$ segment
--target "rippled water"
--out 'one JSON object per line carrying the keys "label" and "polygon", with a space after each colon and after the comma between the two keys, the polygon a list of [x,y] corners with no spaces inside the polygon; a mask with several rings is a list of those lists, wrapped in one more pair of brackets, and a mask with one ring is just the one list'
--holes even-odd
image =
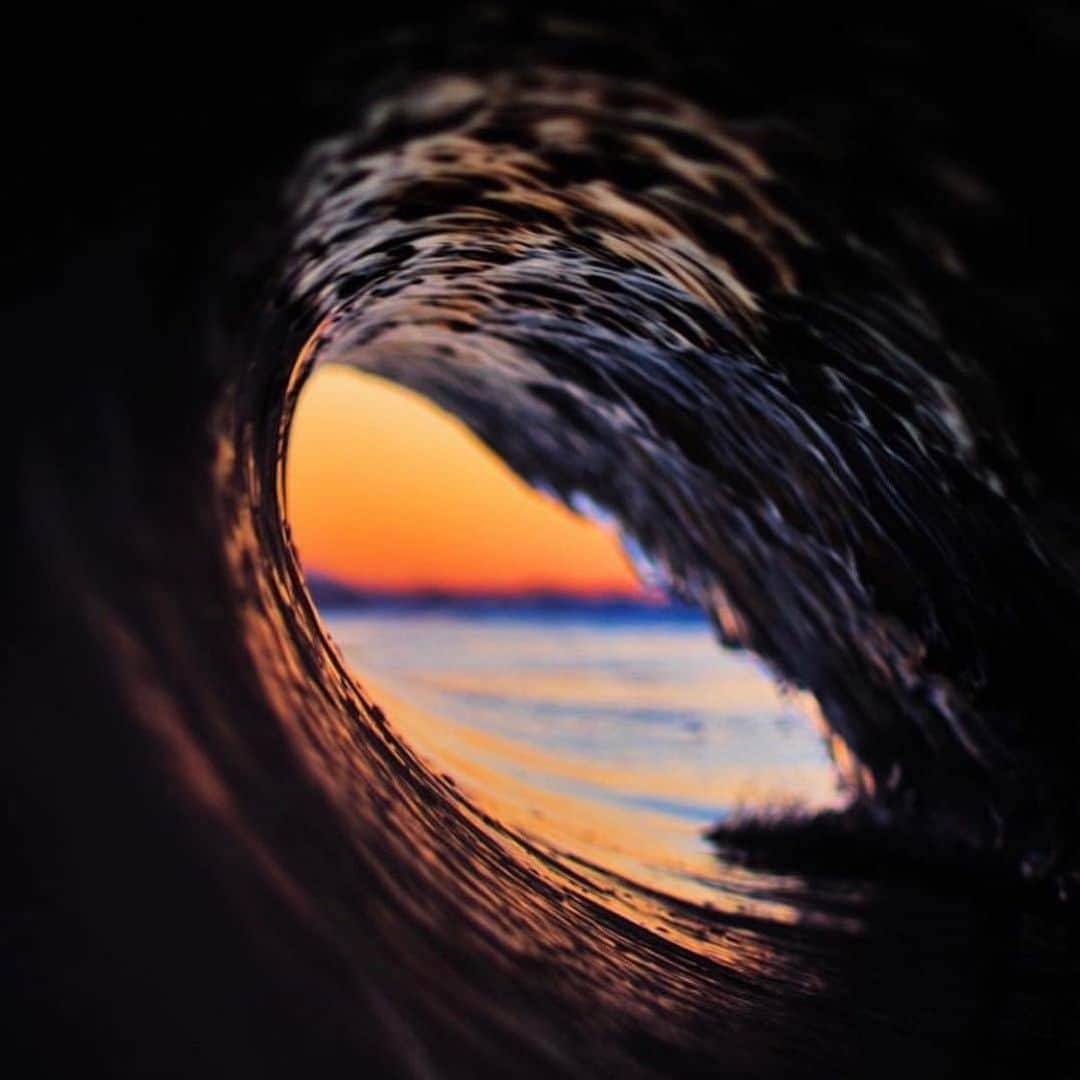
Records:
{"label": "rippled water", "polygon": [[[284,20],[275,49],[213,39],[214,55],[113,41],[114,55],[50,26],[42,79],[70,77],[47,115],[20,84],[12,142],[30,200],[11,199],[13,224],[28,226],[7,350],[31,390],[13,401],[18,538],[6,774],[16,860],[3,931],[23,1008],[11,1025],[44,1075],[233,1076],[898,1077],[956,1075],[1076,1075],[1080,971],[1075,909],[1040,906],[969,865],[1041,881],[1049,898],[1078,888],[1077,728],[1070,709],[1080,648],[1076,411],[1060,374],[1076,351],[1075,285],[1052,267],[1077,247],[1069,141],[1079,32],[1061,8],[981,15],[948,33],[942,11],[909,33],[871,9],[838,35],[816,6],[799,23],[726,5],[723,34],[670,3],[582,25],[493,4],[428,21],[362,11],[358,30]],[[433,707],[382,690],[374,651],[359,688],[310,607],[284,518],[281,464],[296,396],[313,364],[336,361],[400,381],[462,418],[527,480],[601,505],[723,630],[813,693],[853,761],[861,806],[952,868],[911,881],[892,875],[840,896],[828,874],[803,878],[702,862],[700,904],[679,903],[696,878],[670,849],[587,835],[590,814],[643,817],[626,792],[663,792],[659,774],[605,785],[597,761],[493,732],[481,701],[454,715],[477,678],[431,688]],[[743,795],[696,796],[688,786],[648,812],[698,844],[686,807],[723,811]],[[448,673],[414,627],[406,636],[431,671]],[[561,822],[550,806],[584,807]]]}
{"label": "rippled water", "polygon": [[511,610],[498,613],[451,610],[439,612],[328,613],[326,623],[345,656],[412,745],[437,770],[450,775],[468,795],[499,819],[556,848],[686,899],[703,897],[702,886],[724,884],[704,834],[707,827],[743,812],[788,813],[837,805],[841,795],[808,696],[784,692],[761,666],[749,657],[719,648],[707,620],[693,611],[666,609],[616,616],[586,611],[545,613]]}
{"label": "rippled water", "polygon": [[[1031,617],[1076,625],[1076,600],[1042,554],[1055,542],[1045,524],[1023,512],[1026,480],[990,410],[983,373],[946,336],[949,312],[935,314],[919,286],[956,272],[953,252],[936,218],[958,196],[928,164],[929,203],[906,210],[916,237],[931,238],[914,256],[868,206],[847,221],[817,214],[779,168],[794,161],[815,177],[827,148],[756,115],[736,117],[654,81],[541,64],[429,75],[371,102],[360,121],[311,148],[289,194],[294,236],[283,303],[318,317],[293,376],[297,387],[313,365],[338,362],[406,385],[458,417],[525,479],[571,501],[584,494],[645,552],[674,590],[712,613],[726,640],[768,658],[790,681],[813,693],[852,767],[844,776],[865,805],[961,855],[993,849],[1000,860],[1045,871],[1062,860],[1074,785],[1046,733],[1018,720],[1024,709],[1046,716],[1054,698],[1042,682],[1026,684],[1018,701],[1016,627]],[[1024,581],[1003,606],[989,601],[1000,580]]]}

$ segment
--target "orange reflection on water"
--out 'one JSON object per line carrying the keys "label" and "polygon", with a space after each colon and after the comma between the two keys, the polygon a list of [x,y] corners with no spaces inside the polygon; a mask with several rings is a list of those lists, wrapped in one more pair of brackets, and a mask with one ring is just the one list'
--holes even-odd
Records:
{"label": "orange reflection on water", "polygon": [[[682,940],[684,929],[668,899],[700,906],[712,912],[750,915],[781,923],[804,922],[813,917],[802,904],[802,882],[724,864],[722,868],[702,837],[701,826],[675,815],[553,790],[547,785],[556,775],[615,792],[683,797],[702,779],[693,768],[661,774],[646,767],[621,771],[596,763],[552,755],[447,719],[409,704],[383,686],[364,677],[366,688],[382,703],[395,726],[433,770],[446,776],[490,824],[496,822],[508,841],[520,838],[535,852],[548,852],[554,868],[569,867],[589,885],[590,895],[605,895],[613,905],[639,920],[647,908],[653,929],[704,955],[730,952],[729,947],[694,924],[692,939]],[[710,777],[708,799],[762,808],[775,805],[782,792],[798,791],[801,807],[836,805],[836,788],[817,766],[809,764],[750,779],[743,767]],[[836,925],[844,921],[829,915],[827,921]]]}
{"label": "orange reflection on water", "polygon": [[666,616],[614,624],[585,619],[503,616],[492,620],[451,613],[437,616],[357,612],[327,618],[344,656],[411,746],[494,822],[585,872],[624,882],[629,895],[642,888],[685,902],[788,920],[796,915],[776,890],[800,891],[790,882],[772,880],[764,897],[761,875],[720,865],[703,832],[731,812],[802,812],[840,804],[835,776],[813,728],[813,700],[782,691],[747,659],[723,653],[703,620],[675,623]]}

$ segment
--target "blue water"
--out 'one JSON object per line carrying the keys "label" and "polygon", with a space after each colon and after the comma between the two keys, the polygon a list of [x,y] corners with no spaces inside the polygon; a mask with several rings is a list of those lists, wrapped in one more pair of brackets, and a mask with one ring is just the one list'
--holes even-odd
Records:
{"label": "blue water", "polygon": [[806,696],[785,692],[753,658],[720,647],[704,617],[688,611],[452,610],[328,612],[324,620],[349,663],[407,741],[469,797],[540,842],[636,878],[706,879],[714,860],[702,832],[733,815],[793,813],[839,802],[834,772],[814,721],[814,705]]}

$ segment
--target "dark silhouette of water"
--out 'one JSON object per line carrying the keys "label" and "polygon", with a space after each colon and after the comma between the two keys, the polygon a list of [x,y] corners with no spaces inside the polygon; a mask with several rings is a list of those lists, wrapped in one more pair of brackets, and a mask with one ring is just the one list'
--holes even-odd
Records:
{"label": "dark silhouette of water", "polygon": [[[333,24],[307,13],[239,33],[181,20],[141,41],[72,19],[25,35],[41,55],[31,80],[11,66],[9,250],[17,272],[5,295],[16,478],[4,763],[12,882],[5,896],[6,983],[16,999],[9,1054],[43,1074],[337,1076],[946,1075],[977,1066],[987,1075],[1075,1072],[1078,955],[1069,893],[1076,868],[1076,728],[1070,713],[1078,639],[1074,401],[1060,372],[1075,353],[1074,276],[1059,258],[1076,250],[1075,169],[1067,148],[1078,41],[1076,18],[1053,6],[993,8],[963,21],[878,10],[836,23],[819,10],[726,6],[716,31],[703,7],[665,3],[600,11],[469,6],[430,15],[406,5]],[[682,593],[710,611],[720,636],[756,652],[821,703],[871,826],[932,857],[925,870],[875,876],[726,863],[722,904],[691,903],[539,846],[427,767],[341,661],[311,603],[288,537],[280,481],[290,413],[311,364],[345,361],[413,386],[461,417],[527,479],[610,511]]]}

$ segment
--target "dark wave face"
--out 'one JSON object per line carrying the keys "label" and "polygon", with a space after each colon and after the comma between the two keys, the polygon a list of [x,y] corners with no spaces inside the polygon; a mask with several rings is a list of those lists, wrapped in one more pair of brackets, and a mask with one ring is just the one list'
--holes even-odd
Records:
{"label": "dark wave face", "polygon": [[[903,1075],[987,1059],[1004,1072],[1076,1062],[1077,735],[1070,709],[1080,644],[1074,410],[1057,367],[1075,344],[1069,275],[1054,270],[1054,251],[1070,249],[1072,183],[1060,137],[1077,25],[1060,12],[987,23],[984,49],[944,27],[798,25],[740,13],[714,33],[691,7],[586,20],[471,9],[440,21],[401,13],[347,33],[188,51],[181,67],[136,60],[82,83],[77,57],[60,56],[71,83],[63,158],[41,183],[6,340],[29,380],[16,417],[19,521],[7,778],[17,880],[7,920],[21,1030],[45,1073],[76,1060],[107,1075]],[[718,838],[724,887],[699,905],[569,858],[484,812],[422,761],[348,671],[314,611],[289,539],[281,477],[290,416],[312,365],[340,361],[409,385],[461,418],[525,479],[612,514],[678,593],[709,611],[721,640],[765,657],[780,678],[816,697],[854,802],[850,811],[779,839],[767,824]]]}
{"label": "dark wave face", "polygon": [[[1020,720],[1040,694],[1026,684],[1017,703],[999,687],[1017,658],[1015,628],[1047,614],[1056,627],[1077,624],[1076,596],[1046,562],[1044,531],[1022,511],[1023,476],[1007,436],[976,409],[991,392],[975,360],[958,353],[909,272],[846,220],[818,221],[770,161],[816,151],[758,121],[728,122],[648,83],[552,68],[422,80],[370,105],[354,131],[315,147],[294,189],[296,227],[291,297],[321,317],[310,354],[346,361],[409,384],[460,415],[521,474],[569,496],[581,491],[610,512],[665,569],[671,584],[711,611],[725,640],[771,658],[785,677],[815,692],[835,732],[859,762],[851,775],[874,810],[928,827],[946,844],[999,849],[1034,872],[1056,857],[1061,842],[1049,817],[1074,783],[1071,773],[1053,778],[1039,732]],[[963,278],[966,268],[945,234],[915,219],[925,271]],[[1004,605],[992,583],[1024,581]]]}

